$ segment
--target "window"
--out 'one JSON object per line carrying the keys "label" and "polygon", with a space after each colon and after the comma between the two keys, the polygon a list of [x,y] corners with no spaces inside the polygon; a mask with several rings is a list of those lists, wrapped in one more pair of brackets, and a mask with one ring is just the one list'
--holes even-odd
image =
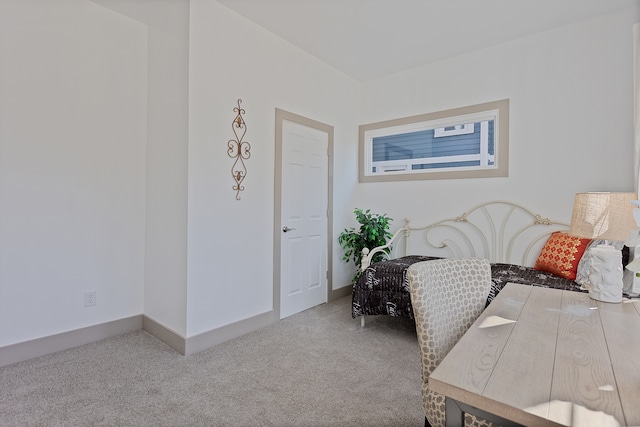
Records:
{"label": "window", "polygon": [[494,177],[508,176],[508,121],[509,99],[434,113],[360,126],[360,152],[359,177],[361,182],[433,179]]}

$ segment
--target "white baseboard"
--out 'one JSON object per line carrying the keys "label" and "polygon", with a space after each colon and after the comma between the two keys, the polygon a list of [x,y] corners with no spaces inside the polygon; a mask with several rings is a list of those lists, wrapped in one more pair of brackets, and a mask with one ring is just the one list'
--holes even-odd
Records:
{"label": "white baseboard", "polygon": [[[144,315],[138,315],[97,325],[6,346],[0,348],[0,367],[52,353],[68,349],[104,339],[142,329],[168,345],[183,355],[190,355],[275,323],[279,320],[273,310],[190,337],[186,338],[148,317]],[[351,291],[351,287],[345,287],[333,291],[329,300],[333,300],[348,295]]]}
{"label": "white baseboard", "polygon": [[[181,354],[188,355],[193,354],[259,329],[270,325],[280,320],[277,314],[273,311],[269,311],[261,314],[214,329],[185,339],[182,351],[175,347]],[[351,294],[352,292],[352,286],[346,286],[331,291],[329,295],[329,302]],[[171,345],[158,336],[154,335],[158,338]]]}
{"label": "white baseboard", "polygon": [[185,339],[183,336],[158,322],[143,314],[142,329],[179,352],[180,354],[185,355]]}
{"label": "white baseboard", "polygon": [[190,355],[207,349],[245,334],[269,325],[277,321],[272,310],[264,313],[193,336],[186,338],[146,316],[143,316],[143,329],[155,337],[176,350],[183,355]]}
{"label": "white baseboard", "polygon": [[193,354],[259,329],[271,325],[279,320],[273,311],[269,311],[255,316],[196,335],[188,338],[185,344],[185,355]]}
{"label": "white baseboard", "polygon": [[131,332],[142,328],[142,315],[137,315],[126,318],[74,330],[6,346],[0,348],[0,367],[71,348],[119,335]]}
{"label": "white baseboard", "polygon": [[335,289],[332,290],[329,297],[329,302],[333,301],[335,300],[352,294],[353,288],[351,285],[348,285],[343,287]]}

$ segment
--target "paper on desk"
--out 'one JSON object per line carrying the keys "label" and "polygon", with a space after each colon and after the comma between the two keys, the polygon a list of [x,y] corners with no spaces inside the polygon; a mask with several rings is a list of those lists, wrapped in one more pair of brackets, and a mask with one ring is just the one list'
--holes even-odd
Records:
{"label": "paper on desk", "polygon": [[497,326],[511,323],[515,323],[516,321],[497,316],[493,315],[495,316],[489,316],[483,320],[483,322],[477,327],[481,328],[485,328]]}

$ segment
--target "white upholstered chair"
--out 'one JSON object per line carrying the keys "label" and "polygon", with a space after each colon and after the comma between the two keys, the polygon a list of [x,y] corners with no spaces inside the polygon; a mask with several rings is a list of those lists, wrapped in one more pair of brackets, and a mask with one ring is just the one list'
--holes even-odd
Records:
{"label": "white upholstered chair", "polygon": [[[429,376],[452,348],[484,310],[486,302],[491,286],[491,273],[489,261],[484,259],[467,258],[463,259],[442,259],[412,264],[407,271],[410,287],[410,293],[421,355],[423,408],[425,415],[425,425],[436,427],[445,426],[445,397],[429,389]],[[490,426],[491,423],[465,413],[465,426]]]}

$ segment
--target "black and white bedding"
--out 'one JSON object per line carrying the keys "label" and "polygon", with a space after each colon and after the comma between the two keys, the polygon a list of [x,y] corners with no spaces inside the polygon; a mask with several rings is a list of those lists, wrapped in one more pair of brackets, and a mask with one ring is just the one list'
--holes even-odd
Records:
{"label": "black and white bedding", "polygon": [[[437,259],[436,257],[412,255],[372,264],[363,272],[353,287],[352,302],[352,318],[364,315],[388,315],[396,317],[405,317],[413,319],[408,280],[405,272],[412,263]],[[488,305],[504,286],[509,282],[581,292],[586,292],[578,283],[552,274],[519,265],[500,263],[491,263],[492,277],[492,287],[487,301]]]}

